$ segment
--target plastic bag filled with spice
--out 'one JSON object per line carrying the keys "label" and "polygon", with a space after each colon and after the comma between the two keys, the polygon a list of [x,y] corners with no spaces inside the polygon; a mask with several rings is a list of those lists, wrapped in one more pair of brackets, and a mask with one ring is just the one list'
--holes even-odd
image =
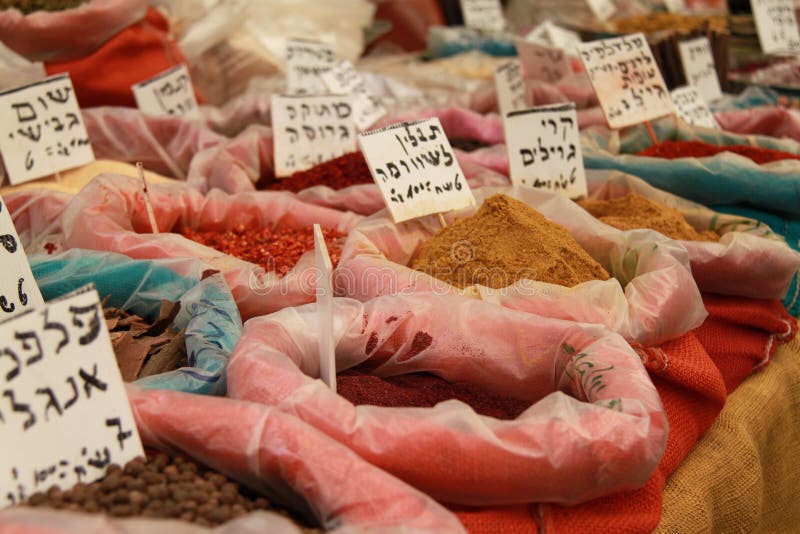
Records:
{"label": "plastic bag filled with spice", "polygon": [[472,506],[538,502],[577,503],[617,491],[640,487],[658,463],[666,445],[667,425],[659,397],[639,357],[620,336],[601,326],[546,318],[463,297],[428,294],[385,296],[362,303],[348,298],[334,299],[334,327],[338,395],[315,378],[319,376],[318,327],[316,304],[292,308],[248,321],[229,368],[229,396],[263,403],[301,419],[344,444],[367,460],[441,501]]}
{"label": "plastic bag filled with spice", "polygon": [[587,176],[590,192],[589,199],[579,204],[608,224],[621,228],[652,228],[671,238],[678,239],[688,251],[693,275],[701,291],[757,298],[783,298],[800,266],[800,254],[790,248],[782,237],[775,233],[764,223],[744,217],[715,212],[706,207],[655,188],[639,178],[616,171],[588,171]]}
{"label": "plastic bag filled with spice", "polygon": [[[31,268],[45,300],[54,299],[92,282],[102,298],[107,312],[107,326],[111,332],[118,363],[125,381],[135,381],[143,387],[168,389],[220,395],[225,393],[225,369],[233,349],[241,334],[242,324],[233,298],[221,275],[212,275],[198,260],[133,260],[120,254],[74,249],[57,256],[31,256]],[[143,322],[134,322],[129,315],[144,318]],[[163,312],[165,300],[170,306],[168,315]],[[109,314],[111,309],[126,312]]]}
{"label": "plastic bag filled with spice", "polygon": [[619,132],[597,127],[582,131],[583,162],[587,168],[619,170],[639,177],[658,188],[707,205],[745,203],[770,211],[782,212],[796,216],[800,213],[800,205],[797,201],[797,191],[800,187],[800,144],[792,140],[750,135],[746,136],[714,130],[692,127],[671,117],[652,122],[659,144],[655,146],[643,124]]}
{"label": "plastic bag filled with spice", "polygon": [[771,106],[767,107],[759,107],[748,109],[735,109],[715,113],[715,119],[723,130],[735,133],[749,135],[747,134],[763,135],[778,138],[790,138],[796,141],[800,141],[800,110]]}
{"label": "plastic bag filled with spice", "polygon": [[64,250],[64,239],[61,218],[64,209],[71,199],[72,195],[64,192],[46,189],[31,189],[9,193],[3,193],[2,198],[5,206],[9,211],[20,239],[21,244],[29,255],[38,252],[49,253]]}
{"label": "plastic bag filled with spice", "polygon": [[599,222],[569,199],[558,194],[526,188],[485,188],[474,190],[477,206],[443,215],[449,225],[444,230],[435,215],[395,224],[385,210],[365,219],[349,234],[335,278],[338,294],[364,301],[379,295],[424,292],[472,295],[510,307],[550,317],[605,325],[629,340],[646,345],[657,344],[672,339],[700,325],[707,315],[689,267],[688,253],[680,244],[650,230],[621,231]]}
{"label": "plastic bag filled with spice", "polygon": [[257,192],[228,195],[216,190],[204,195],[182,183],[150,185],[149,193],[159,233],[153,233],[140,182],[133,178],[117,175],[101,175],[88,184],[70,203],[64,211],[63,222],[66,246],[118,252],[137,259],[178,258],[200,259],[209,268],[223,273],[244,318],[271,312],[284,307],[314,301],[315,276],[313,255],[313,224],[318,223],[323,228],[332,258],[337,260],[341,239],[361,216],[304,203],[285,193]]}

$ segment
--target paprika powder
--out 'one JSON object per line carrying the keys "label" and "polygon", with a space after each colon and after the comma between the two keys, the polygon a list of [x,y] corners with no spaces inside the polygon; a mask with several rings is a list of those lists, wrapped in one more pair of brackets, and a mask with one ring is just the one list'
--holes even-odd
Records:
{"label": "paprika powder", "polygon": [[790,159],[800,160],[800,156],[790,153],[767,148],[742,145],[733,145],[721,146],[699,141],[682,141],[668,140],[657,145],[653,145],[637,153],[637,155],[664,159],[693,158],[709,157],[724,152],[731,152],[748,158],[758,164],[764,164],[776,161]]}
{"label": "paprika powder", "polygon": [[257,188],[288,191],[296,193],[314,186],[323,185],[335,190],[339,190],[354,185],[373,183],[373,179],[362,152],[352,152],[322,163],[306,170],[296,172],[286,179],[275,179],[274,176],[268,177],[262,177],[262,183],[257,184]]}

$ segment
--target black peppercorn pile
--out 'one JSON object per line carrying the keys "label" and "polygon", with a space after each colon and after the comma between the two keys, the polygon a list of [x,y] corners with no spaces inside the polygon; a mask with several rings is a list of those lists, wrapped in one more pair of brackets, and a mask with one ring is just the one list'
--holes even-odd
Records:
{"label": "black peppercorn pile", "polygon": [[54,486],[47,491],[33,494],[26,502],[27,506],[52,508],[91,513],[103,513],[116,517],[173,518],[208,526],[216,526],[255,510],[269,510],[286,515],[285,511],[275,508],[266,499],[255,494],[219,473],[207,469],[179,455],[173,456],[159,453],[147,459],[137,458],[127,463],[123,468],[115,464],[109,466],[105,478],[89,484],[79,483],[69,490],[63,491]]}

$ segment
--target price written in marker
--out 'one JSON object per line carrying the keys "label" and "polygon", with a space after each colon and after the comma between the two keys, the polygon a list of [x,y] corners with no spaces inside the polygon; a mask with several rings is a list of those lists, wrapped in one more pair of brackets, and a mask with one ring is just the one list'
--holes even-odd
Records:
{"label": "price written in marker", "polygon": [[526,108],[525,87],[522,79],[520,62],[515,60],[503,64],[494,70],[494,79],[498,101],[498,106],[502,116],[512,111]]}
{"label": "price written in marker", "polygon": [[132,86],[132,90],[139,109],[145,114],[155,116],[184,116],[190,118],[199,118],[199,110],[190,75],[185,63],[165,71],[149,79]]}
{"label": "price written in marker", "polygon": [[50,77],[43,81],[20,87],[0,93],[0,151],[11,184],[19,184],[92,162],[94,155],[69,74],[63,74]]}
{"label": "price written in marker", "polygon": [[9,506],[21,503],[34,492],[46,490],[54,485],[66,489],[79,482],[89,483],[104,476],[106,468],[111,463],[123,464],[138,456],[143,456],[143,451],[105,323],[97,291],[90,285],[63,298],[0,324],[0,414],[0,492],[1,506]]}
{"label": "price written in marker", "polygon": [[365,130],[386,114],[386,110],[370,92],[360,75],[349,61],[341,61],[328,71],[321,75],[324,82],[330,93],[337,95],[353,95],[353,101],[356,124],[359,130]]}
{"label": "price written in marker", "polygon": [[790,0],[750,0],[752,11],[761,48],[765,54],[784,55],[797,55],[800,51],[800,33],[794,7],[794,2]]}
{"label": "price written in marker", "polygon": [[336,55],[331,47],[320,42],[298,39],[290,39],[287,44],[286,53],[286,79],[288,95],[325,95],[328,91],[321,75],[334,67],[336,60]]}
{"label": "price written in marker", "polygon": [[357,143],[352,100],[351,96],[325,96],[291,97],[273,95],[271,102],[272,125],[274,136],[274,150],[275,174],[279,177],[286,177],[297,171],[310,168],[318,164],[356,150]]}
{"label": "price written in marker", "polygon": [[516,45],[524,78],[543,81],[549,83],[556,83],[573,73],[567,54],[561,49],[542,45],[521,40],[517,40]]}
{"label": "price written in marker", "polygon": [[0,264],[4,267],[0,277],[0,320],[19,314],[27,310],[37,308],[43,305],[44,301],[30,268],[28,260],[19,238],[9,211],[1,197],[0,200],[0,253]]}
{"label": "price written in marker", "polygon": [[607,121],[611,128],[620,128],[675,113],[668,90],[645,36],[641,33],[621,37],[583,43],[579,46],[580,56],[598,98]]}
{"label": "price written in marker", "polygon": [[718,125],[706,102],[693,86],[685,86],[671,91],[671,96],[675,105],[676,111],[681,120],[691,125],[714,129],[718,129]]}
{"label": "price written in marker", "polygon": [[377,130],[362,133],[359,137],[359,143],[374,179],[378,186],[393,219],[396,223],[423,216],[463,208],[476,203],[438,118],[417,121],[396,124]]}
{"label": "price written in marker", "polygon": [[332,391],[336,393],[336,368],[335,343],[333,327],[334,325],[332,271],[332,265],[322,231],[319,224],[314,224],[315,264],[317,270],[316,293],[317,312],[319,321],[319,334],[318,345],[320,364],[320,377]]}
{"label": "price written in marker", "polygon": [[709,40],[705,37],[679,42],[679,53],[687,83],[696,88],[698,93],[708,102],[712,102],[723,95],[721,89]]}
{"label": "price written in marker", "polygon": [[488,31],[502,31],[505,27],[505,22],[499,0],[460,0],[460,4],[463,16],[465,26],[479,30]]}
{"label": "price written in marker", "polygon": [[582,156],[576,108],[574,103],[555,105],[537,107],[510,113],[504,117],[504,123],[512,184],[558,192],[572,198],[587,195],[587,185]]}

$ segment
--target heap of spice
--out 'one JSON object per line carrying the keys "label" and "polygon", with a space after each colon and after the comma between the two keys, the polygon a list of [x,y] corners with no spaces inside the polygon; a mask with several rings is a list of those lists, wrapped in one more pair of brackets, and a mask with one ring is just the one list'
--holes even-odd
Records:
{"label": "heap of spice", "polygon": [[33,507],[43,507],[91,513],[101,513],[115,517],[173,518],[206,526],[216,526],[255,510],[269,510],[290,517],[286,510],[277,508],[265,499],[219,473],[208,469],[180,455],[171,456],[164,453],[158,453],[147,458],[135,458],[122,467],[114,463],[109,466],[103,479],[88,484],[79,483],[67,491],[54,486],[46,491],[33,494],[24,504]]}
{"label": "heap of spice", "polygon": [[123,380],[127,382],[177,369],[189,365],[184,335],[184,331],[175,332],[174,320],[181,308],[180,304],[162,300],[158,317],[151,323],[136,315],[130,314],[120,309],[104,306],[105,320]]}
{"label": "heap of spice", "polygon": [[464,138],[452,138],[448,140],[450,141],[451,147],[457,149],[461,150],[465,152],[471,152],[481,148],[484,148],[490,145],[483,142],[476,140]]}
{"label": "heap of spice", "polygon": [[766,148],[743,145],[732,145],[720,146],[698,141],[682,141],[668,140],[651,146],[637,153],[637,155],[664,159],[693,158],[709,157],[725,152],[731,152],[745,157],[759,164],[764,164],[787,159],[800,159],[799,155]]}
{"label": "heap of spice", "polygon": [[14,8],[27,15],[36,11],[60,11],[74,8],[89,1],[87,0],[0,0],[0,10],[10,9]]}
{"label": "heap of spice", "polygon": [[387,407],[432,407],[441,402],[452,399],[457,399],[472,407],[476,413],[483,415],[505,420],[515,419],[531,405],[529,401],[492,395],[467,384],[452,383],[430,373],[415,373],[383,378],[375,376],[356,370],[348,370],[337,375],[337,393],[355,405],[369,405]]}
{"label": "heap of spice", "polygon": [[570,287],[591,280],[606,280],[610,275],[574,239],[565,228],[550,221],[525,203],[505,195],[494,195],[486,200],[474,215],[457,221],[443,229],[423,244],[411,267],[461,288],[476,284],[497,288],[505,287],[523,278]]}
{"label": "heap of spice", "polygon": [[319,185],[323,185],[335,190],[339,190],[353,185],[374,183],[368,166],[362,152],[352,152],[322,163],[307,170],[299,171],[284,179],[265,180],[266,184],[260,183],[255,187],[270,190],[279,190],[297,192]]}
{"label": "heap of spice", "polygon": [[[239,225],[227,231],[199,231],[188,228],[183,230],[183,236],[222,252],[259,265],[269,272],[276,272],[280,277],[289,272],[304,253],[314,249],[314,236],[312,227],[297,229],[282,229],[256,228],[243,225]],[[340,240],[347,235],[334,229],[324,228],[322,232],[334,267],[338,264],[341,252]]]}
{"label": "heap of spice", "polygon": [[690,225],[678,210],[662,205],[635,193],[630,193],[622,197],[608,200],[598,200],[584,199],[577,203],[599,220],[622,230],[649,228],[655,230],[668,237],[679,240],[698,241],[718,241],[720,237],[715,232],[709,231],[700,232]]}

